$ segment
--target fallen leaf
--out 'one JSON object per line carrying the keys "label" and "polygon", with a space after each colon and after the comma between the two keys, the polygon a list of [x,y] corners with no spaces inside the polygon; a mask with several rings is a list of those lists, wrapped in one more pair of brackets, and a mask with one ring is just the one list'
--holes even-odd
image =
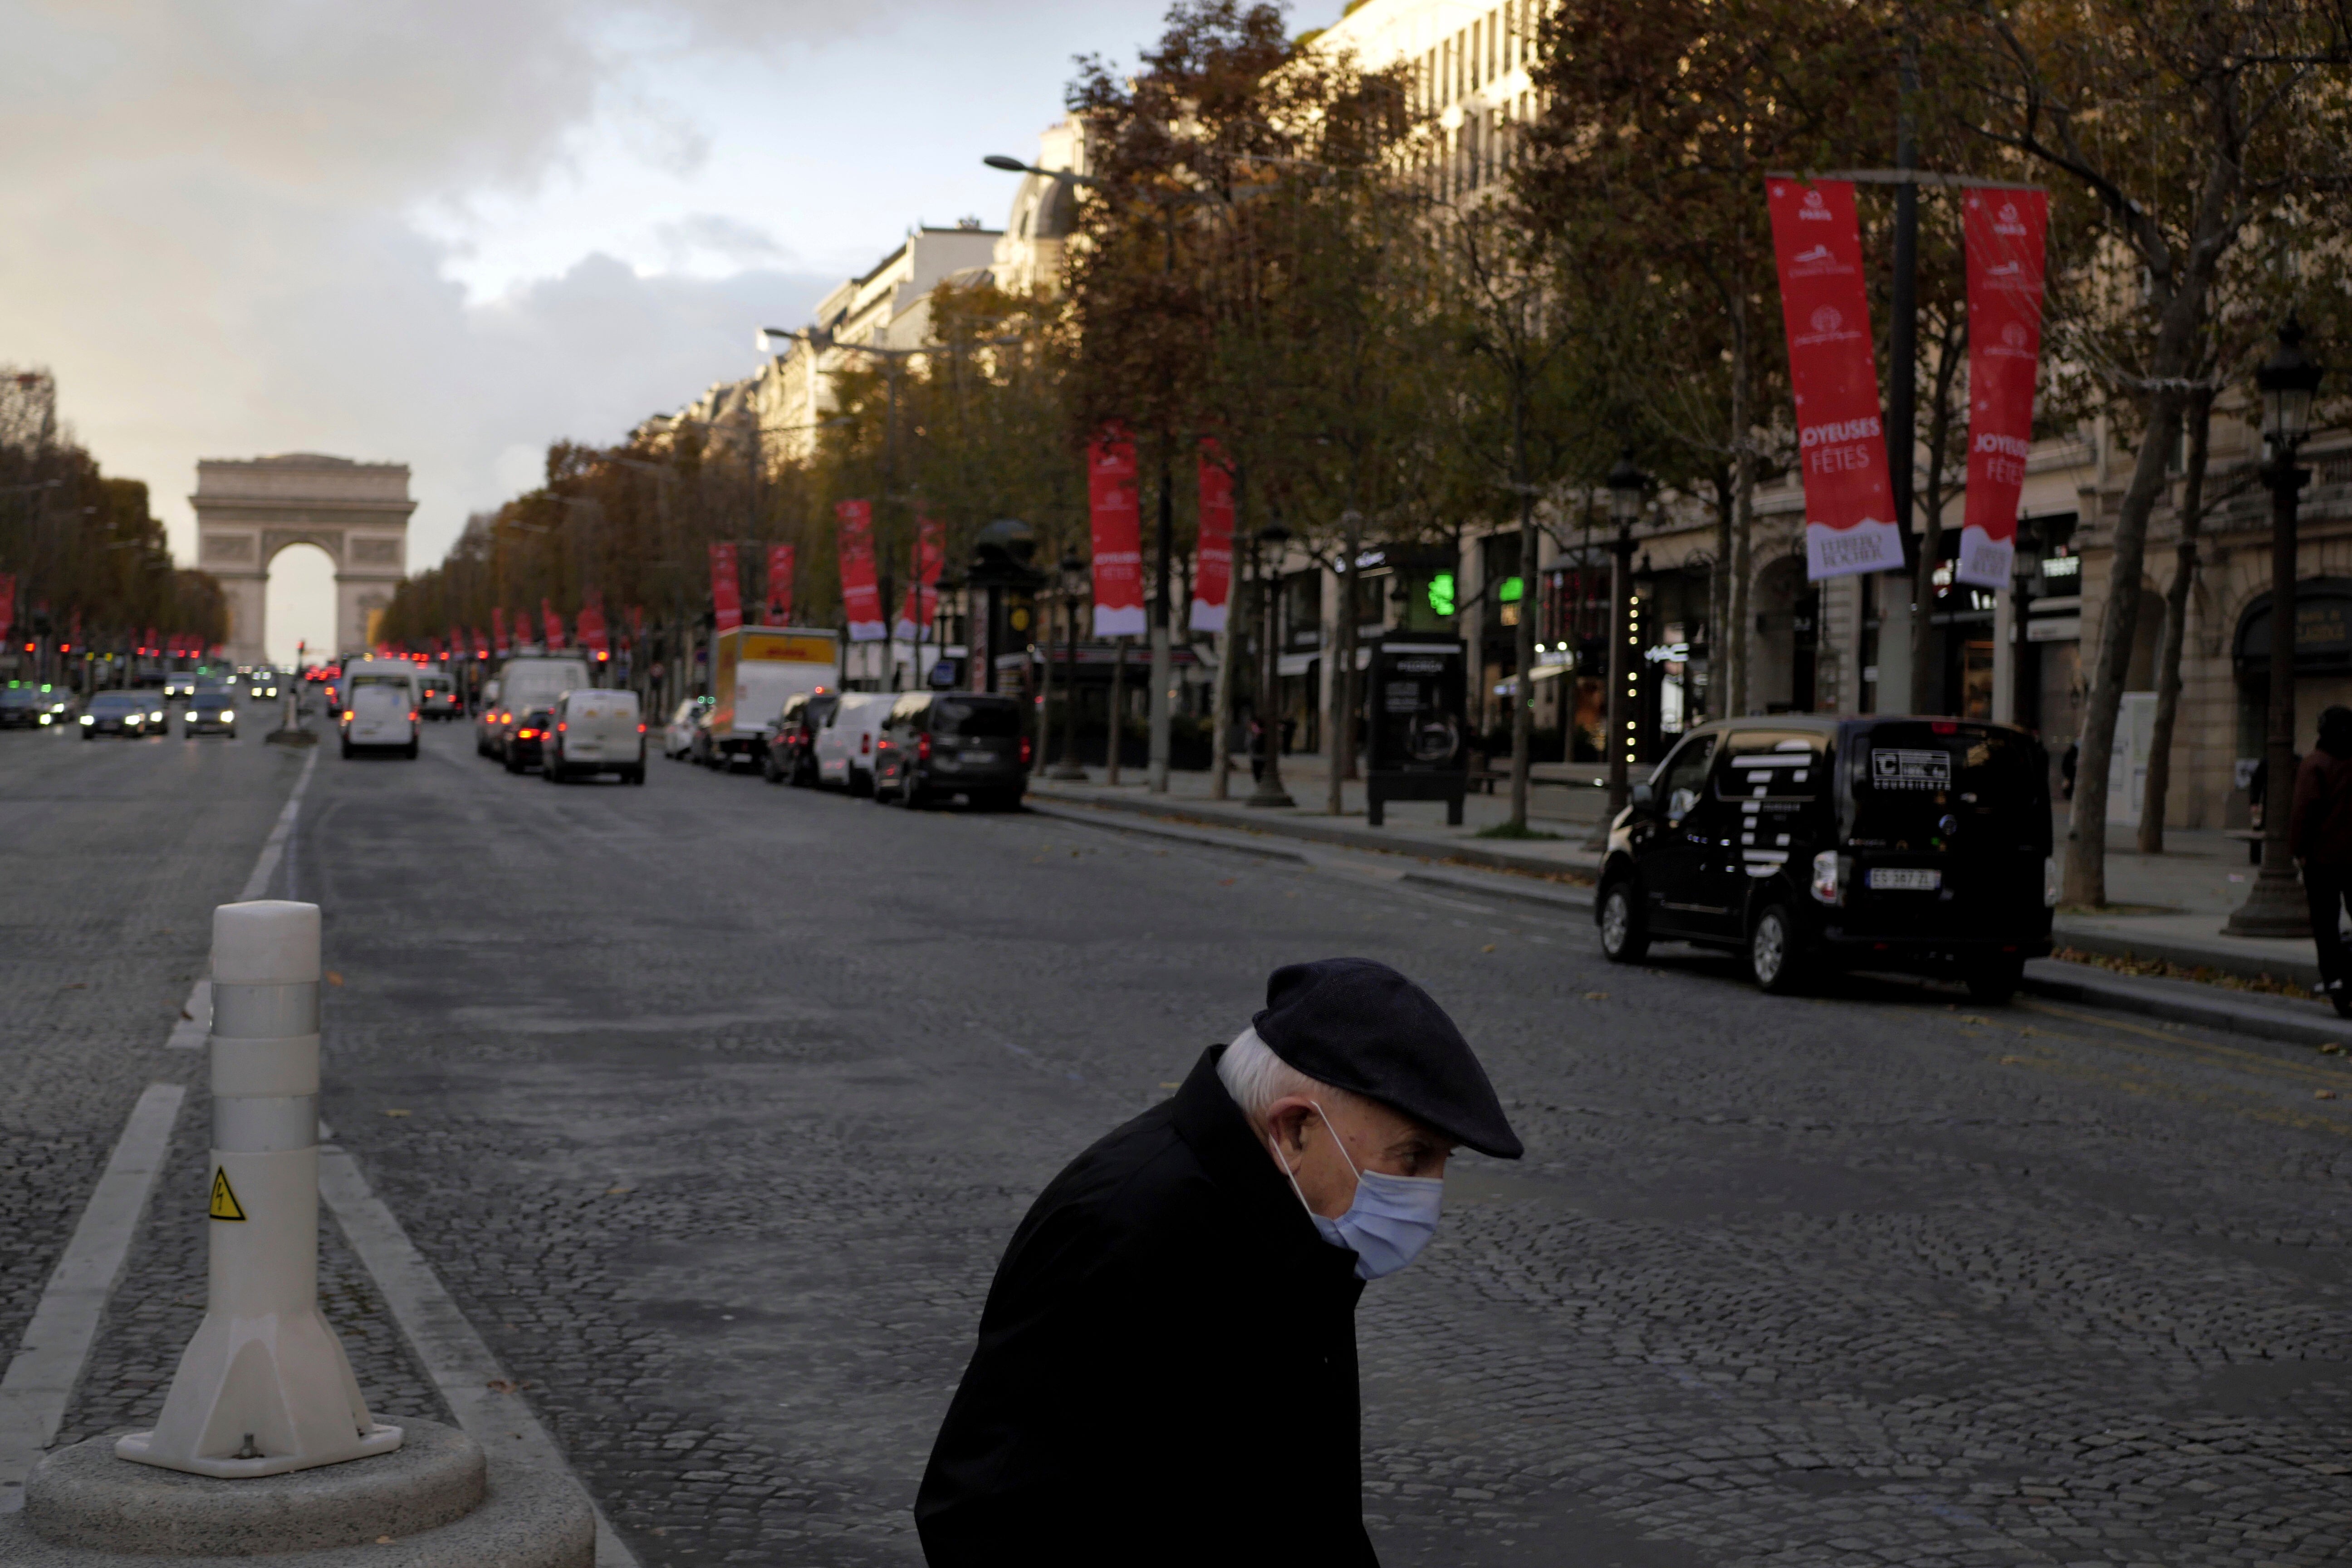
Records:
{"label": "fallen leaf", "polygon": [[1493,953],[1496,949],[1496,944],[1491,943],[1483,945],[1481,952],[1486,953]]}
{"label": "fallen leaf", "polygon": [[411,1110],[404,1109],[386,1109],[383,1113],[388,1118],[407,1118],[413,1114]]}
{"label": "fallen leaf", "polygon": [[383,1535],[376,1538],[376,1544],[389,1544],[394,1543],[394,1538],[389,1535]]}
{"label": "fallen leaf", "polygon": [[1960,1015],[1957,1021],[1964,1025],[1990,1026],[1991,1022],[1989,1018],[1973,1015]]}
{"label": "fallen leaf", "polygon": [[2005,1055],[1999,1058],[2000,1065],[2027,1065],[2028,1058],[2011,1055]]}
{"label": "fallen leaf", "polygon": [[188,1012],[184,1007],[179,1010],[179,1016],[182,1019],[186,1020],[193,1021],[193,1015]]}
{"label": "fallen leaf", "polygon": [[87,989],[87,983],[71,983],[63,986],[62,989]]}
{"label": "fallen leaf", "polygon": [[520,1385],[512,1380],[499,1378],[488,1380],[486,1385],[488,1391],[504,1394],[515,1393]]}
{"label": "fallen leaf", "polygon": [[1227,878],[1220,880],[1218,886],[1230,886],[1237,882],[1238,878]]}
{"label": "fallen leaf", "polygon": [[340,987],[344,984],[343,978],[339,972],[331,971],[326,971],[325,979],[330,985]]}
{"label": "fallen leaf", "polygon": [[627,1194],[634,1191],[633,1187],[623,1185],[616,1185],[606,1189],[606,1195],[615,1195]]}
{"label": "fallen leaf", "polygon": [[2342,1055],[2346,1054],[2346,1048],[2342,1044],[2336,1042],[2326,1042],[2318,1047],[2323,1054],[2336,1055]]}
{"label": "fallen leaf", "polygon": [[2318,1089],[2314,1091],[2315,1099],[2322,1100],[2332,1100],[2337,1098],[2336,1091],[2329,1089]]}
{"label": "fallen leaf", "polygon": [[1590,1001],[1605,1001],[1609,999],[1609,993],[1602,991],[1590,991],[1583,994],[1583,999]]}

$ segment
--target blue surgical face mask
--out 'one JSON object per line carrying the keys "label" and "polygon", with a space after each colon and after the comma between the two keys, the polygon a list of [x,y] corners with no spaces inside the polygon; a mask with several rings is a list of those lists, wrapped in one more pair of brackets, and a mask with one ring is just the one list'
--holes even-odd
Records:
{"label": "blue surgical face mask", "polygon": [[1358,1277],[1368,1281],[1394,1273],[1410,1264],[1433,1237],[1440,1216],[1444,1184],[1441,1179],[1403,1177],[1356,1168],[1328,1115],[1318,1102],[1315,1108],[1358,1183],[1349,1209],[1335,1220],[1316,1213],[1307,1202],[1288,1164],[1271,1140],[1268,1143],[1318,1233],[1328,1244],[1356,1253]]}

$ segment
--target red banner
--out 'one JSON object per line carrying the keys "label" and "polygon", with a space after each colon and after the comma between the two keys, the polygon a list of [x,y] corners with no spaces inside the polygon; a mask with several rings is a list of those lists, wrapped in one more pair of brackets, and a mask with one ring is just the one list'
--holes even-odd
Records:
{"label": "red banner", "polygon": [[796,552],[794,544],[772,544],[768,551],[767,594],[767,621],[771,626],[786,626],[793,624]]}
{"label": "red banner", "polygon": [[1140,636],[1147,630],[1142,594],[1138,468],[1134,443],[1114,430],[1108,430],[1087,449],[1094,600],[1094,634],[1097,637]]}
{"label": "red banner", "polygon": [[1954,575],[1957,582],[1994,589],[2010,587],[2019,501],[2031,441],[2042,312],[2047,195],[2039,190],[1989,188],[1970,191],[1964,205],[1970,401],[1968,475],[1962,541]]}
{"label": "red banner", "polygon": [[872,533],[871,502],[862,500],[836,502],[839,568],[842,596],[850,641],[881,641],[887,634],[877,581]]}
{"label": "red banner", "polygon": [[730,543],[713,543],[709,547],[711,576],[711,593],[717,631],[723,632],[740,627],[742,624],[740,584],[734,545]]}
{"label": "red banner", "polygon": [[490,644],[479,627],[474,627],[471,633],[472,657],[478,659],[488,658]]}
{"label": "red banner", "polygon": [[13,622],[16,595],[16,579],[13,574],[0,574],[0,639],[6,639],[14,630]]}
{"label": "red banner", "polygon": [[566,642],[562,623],[558,614],[552,610],[551,601],[542,598],[541,617],[543,628],[543,648],[551,653],[565,647]]}
{"label": "red banner", "polygon": [[1768,179],[1768,197],[1775,241],[1802,465],[1809,580],[1899,568],[1903,565],[1902,539],[1893,509],[1853,184]]}
{"label": "red banner", "polygon": [[[916,561],[921,593],[920,626],[927,630],[934,624],[938,597],[937,585],[942,567],[944,552],[942,525],[934,519],[919,518]],[[916,590],[911,584],[901,604],[893,634],[902,640],[917,641],[917,611]]]}
{"label": "red banner", "polygon": [[505,615],[502,608],[494,606],[492,613],[494,646],[495,653],[502,658],[509,656],[510,647]]}
{"label": "red banner", "polygon": [[590,590],[583,595],[583,604],[576,617],[575,630],[581,648],[602,657],[608,653],[610,646],[600,592]]}
{"label": "red banner", "polygon": [[1198,532],[1193,592],[1189,624],[1192,630],[1216,633],[1225,630],[1232,570],[1234,510],[1233,476],[1213,437],[1202,439],[1199,464]]}

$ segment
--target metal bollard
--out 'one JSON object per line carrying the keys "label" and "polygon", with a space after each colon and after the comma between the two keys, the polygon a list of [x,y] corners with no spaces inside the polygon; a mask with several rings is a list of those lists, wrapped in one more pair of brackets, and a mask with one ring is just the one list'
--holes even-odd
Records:
{"label": "metal bollard", "polygon": [[183,1355],[155,1429],[119,1438],[114,1451],[123,1458],[211,1477],[251,1478],[332,1464],[399,1447],[402,1429],[372,1421],[339,1341],[317,1309],[320,952],[319,908],[308,903],[260,900],[215,909],[210,1054],[214,1119],[208,1197],[209,1277],[206,1314]]}

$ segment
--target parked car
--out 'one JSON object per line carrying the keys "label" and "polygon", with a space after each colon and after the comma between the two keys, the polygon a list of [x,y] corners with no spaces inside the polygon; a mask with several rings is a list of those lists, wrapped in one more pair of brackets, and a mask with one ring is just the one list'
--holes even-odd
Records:
{"label": "parked car", "polygon": [[673,760],[685,760],[691,756],[696,719],[712,706],[711,699],[704,696],[684,700],[677,707],[664,728],[662,743],[665,756]]}
{"label": "parked car", "polygon": [[590,689],[567,692],[551,707],[552,737],[542,736],[542,776],[550,782],[558,783],[606,772],[617,773],[625,783],[643,785],[646,773],[646,725],[642,721],[635,690]]}
{"label": "parked car", "polygon": [[192,700],[183,714],[184,735],[190,738],[207,733],[234,737],[236,733],[236,711],[230,695],[224,693],[203,693]]}
{"label": "parked car", "polygon": [[453,720],[464,716],[464,705],[458,696],[453,677],[439,673],[426,673],[419,680],[419,712],[424,719],[440,721]]}
{"label": "parked car", "polygon": [[100,692],[92,697],[79,719],[84,739],[92,740],[104,733],[127,737],[166,734],[166,714],[160,693],[115,690]]}
{"label": "parked car", "polygon": [[874,745],[896,698],[890,693],[850,693],[843,695],[818,731],[814,747],[819,783],[839,785],[853,795],[871,795],[874,783]]}
{"label": "parked car", "polygon": [[1000,694],[915,691],[903,694],[891,705],[877,743],[873,792],[876,801],[893,801],[916,810],[930,800],[960,795],[977,809],[1016,809],[1025,791],[1033,742],[1024,731],[1024,705],[1020,699]]}
{"label": "parked car", "polygon": [[395,750],[412,761],[420,755],[416,683],[414,667],[404,661],[383,659],[357,660],[348,667],[343,680],[346,694],[339,721],[342,756],[349,758],[364,750]]}
{"label": "parked car", "polygon": [[2039,742],[2017,729],[1967,721],[1878,716],[1840,720],[1790,715],[1706,724],[1684,738],[1613,822],[1595,908],[1604,955],[1618,963],[1640,962],[1652,940],[1671,939],[1744,952],[1756,982],[1769,992],[1795,991],[1819,973],[1841,968],[1876,968],[1961,977],[1979,1002],[2004,1002],[2019,986],[2025,960],[2047,953],[2058,884],[2052,844],[2047,760]]}
{"label": "parked car", "polygon": [[501,754],[507,772],[520,773],[542,763],[544,745],[551,731],[552,706],[545,708],[526,710],[518,714],[501,743]]}
{"label": "parked car", "polygon": [[814,742],[816,734],[839,701],[838,692],[823,689],[814,692],[796,693],[787,700],[770,730],[761,762],[763,775],[772,783],[786,783],[803,787],[817,782]]}
{"label": "parked car", "polygon": [[501,701],[502,683],[495,677],[483,683],[481,705],[473,721],[478,756],[493,757],[499,756],[502,725],[509,721]]}

